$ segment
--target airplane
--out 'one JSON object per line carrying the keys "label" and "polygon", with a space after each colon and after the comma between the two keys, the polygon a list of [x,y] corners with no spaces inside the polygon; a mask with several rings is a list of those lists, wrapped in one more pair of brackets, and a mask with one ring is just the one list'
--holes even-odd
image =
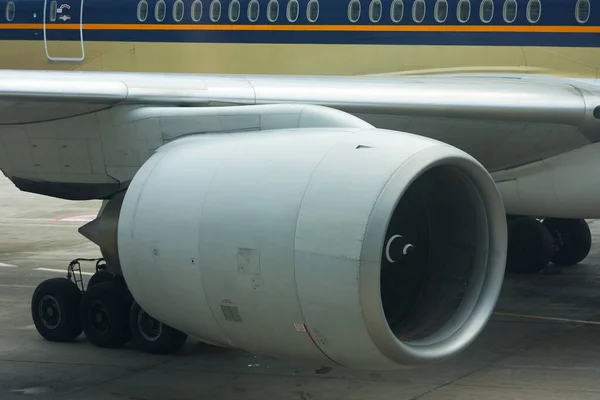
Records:
{"label": "airplane", "polygon": [[71,200],[103,200],[97,219],[79,228],[80,233],[99,246],[102,258],[86,287],[77,278],[78,258],[70,265],[68,277],[45,280],[32,296],[32,317],[40,335],[50,341],[71,342],[83,333],[94,346],[117,349],[130,343],[148,353],[175,354],[190,335],[212,345],[241,349],[257,355],[348,368],[382,370],[422,366],[452,358],[470,346],[485,327],[495,307],[506,271],[535,274],[552,263],[563,267],[583,261],[590,250],[591,234],[585,219],[600,217],[600,54],[600,1],[594,0],[3,0],[0,6],[0,169],[22,191]]}

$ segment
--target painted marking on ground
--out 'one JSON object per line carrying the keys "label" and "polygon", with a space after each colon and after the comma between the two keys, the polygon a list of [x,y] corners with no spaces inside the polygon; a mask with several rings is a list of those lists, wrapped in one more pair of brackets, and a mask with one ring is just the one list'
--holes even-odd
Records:
{"label": "painted marking on ground", "polygon": [[22,288],[29,289],[36,288],[36,286],[28,285],[10,284],[0,284],[0,287],[5,288]]}
{"label": "painted marking on ground", "polygon": [[17,268],[17,266],[12,264],[8,264],[0,262],[0,267],[11,268]]}
{"label": "painted marking on ground", "polygon": [[30,388],[17,389],[13,389],[12,392],[15,393],[25,395],[36,395],[49,391],[49,387],[28,387]]}
{"label": "painted marking on ground", "polygon": [[571,323],[583,324],[596,325],[600,325],[600,321],[596,321],[582,320],[562,318],[548,317],[532,315],[528,315],[512,313],[496,312],[493,315],[514,317],[530,319],[536,319],[540,320],[560,322]]}
{"label": "painted marking on ground", "polygon": [[55,222],[90,222],[95,219],[96,219],[97,215],[96,213],[80,213],[76,214],[72,214],[56,217],[52,219]]}
{"label": "painted marking on ground", "polygon": [[[35,268],[34,270],[40,271],[51,272],[59,273],[64,274],[66,275],[67,271],[64,269],[60,269],[42,268]],[[91,276],[95,274],[91,272],[83,272],[82,270],[81,275]]]}

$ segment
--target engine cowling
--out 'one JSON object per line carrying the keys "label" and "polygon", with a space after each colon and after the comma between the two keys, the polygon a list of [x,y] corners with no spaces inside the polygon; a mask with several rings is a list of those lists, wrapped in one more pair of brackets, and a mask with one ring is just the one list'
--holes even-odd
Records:
{"label": "engine cowling", "polygon": [[160,148],[137,173],[124,196],[118,223],[118,254],[124,277],[135,299],[150,315],[174,327],[209,342],[277,358],[362,369],[392,369],[422,365],[447,359],[465,349],[480,333],[493,311],[503,280],[507,242],[505,215],[501,198],[488,172],[468,154],[446,144],[411,134],[374,129],[293,129],[268,132],[202,135],[179,139]]}

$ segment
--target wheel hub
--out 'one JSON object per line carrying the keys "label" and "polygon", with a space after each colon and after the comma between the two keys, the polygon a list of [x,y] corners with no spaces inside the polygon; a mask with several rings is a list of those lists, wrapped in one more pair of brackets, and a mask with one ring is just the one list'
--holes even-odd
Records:
{"label": "wheel hub", "polygon": [[107,308],[103,303],[99,302],[95,302],[91,307],[92,325],[96,330],[100,332],[105,333],[109,330],[111,322],[110,314]]}
{"label": "wheel hub", "polygon": [[146,341],[153,342],[159,339],[162,333],[163,328],[163,324],[159,321],[155,319],[142,310],[138,314],[137,321],[138,329],[141,335]]}
{"label": "wheel hub", "polygon": [[51,329],[56,329],[60,323],[62,315],[61,314],[60,307],[56,298],[50,295],[45,295],[40,299],[39,304],[39,316],[41,321],[46,328]]}

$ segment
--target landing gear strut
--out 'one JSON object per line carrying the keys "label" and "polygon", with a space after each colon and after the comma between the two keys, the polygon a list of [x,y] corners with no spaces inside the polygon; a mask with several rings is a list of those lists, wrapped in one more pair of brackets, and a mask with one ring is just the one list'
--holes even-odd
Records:
{"label": "landing gear strut", "polygon": [[[74,341],[83,331],[89,341],[96,346],[106,348],[119,348],[132,341],[135,347],[152,354],[171,354],[177,352],[185,343],[187,335],[151,317],[134,301],[122,276],[113,274],[107,270],[103,259],[75,259],[68,265],[66,278],[52,278],[41,283],[34,292],[31,307],[34,323],[41,336],[50,341],[63,342]],[[96,261],[96,273],[88,280],[87,291],[84,286],[80,266],[80,261]]]}

